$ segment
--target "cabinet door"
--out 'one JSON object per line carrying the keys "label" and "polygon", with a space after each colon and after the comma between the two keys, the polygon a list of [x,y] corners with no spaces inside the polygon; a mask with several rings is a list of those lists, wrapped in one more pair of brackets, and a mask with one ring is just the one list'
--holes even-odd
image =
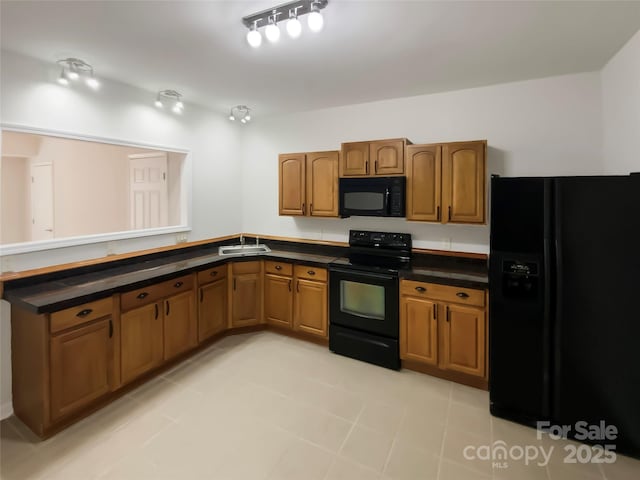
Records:
{"label": "cabinet door", "polygon": [[161,304],[156,302],[121,314],[121,376],[123,384],[150,370],[160,364],[163,358],[163,322],[161,308]]}
{"label": "cabinet door", "polygon": [[232,292],[232,327],[238,327],[250,325],[257,325],[260,321],[260,303],[261,299],[260,290],[260,275],[253,273],[249,274],[234,275],[233,279]]}
{"label": "cabinet door", "polygon": [[407,176],[406,199],[406,216],[407,220],[440,222],[441,214],[441,145],[408,145],[407,149],[406,162]]}
{"label": "cabinet door", "polygon": [[486,143],[482,141],[474,142],[444,144],[442,148],[442,175],[443,217],[444,223],[450,222],[461,223],[485,223],[485,153]]}
{"label": "cabinet door", "polygon": [[305,215],[306,211],[305,198],[305,154],[288,154],[279,156],[279,215]]}
{"label": "cabinet door", "polygon": [[370,153],[369,148],[369,142],[355,142],[351,143],[344,143],[341,145],[340,174],[341,177],[354,176],[363,176],[369,174],[369,157]]}
{"label": "cabinet door", "polygon": [[311,216],[332,217],[338,217],[338,164],[339,152],[335,151],[328,152],[307,153],[307,164],[306,168],[307,180],[306,184],[307,200],[309,207],[309,213]]}
{"label": "cabinet door", "polygon": [[393,140],[391,141],[378,141],[370,143],[370,160],[373,165],[373,169],[372,174],[382,176],[387,175],[404,174],[404,140]]}
{"label": "cabinet door", "polygon": [[227,323],[227,283],[225,278],[219,280],[199,288],[198,336],[198,341],[201,342],[215,334],[226,329]]}
{"label": "cabinet door", "polygon": [[55,420],[84,406],[111,390],[112,378],[113,351],[111,338],[113,330],[111,318],[106,318],[101,321],[77,328],[66,333],[51,337],[51,419]]}
{"label": "cabinet door", "polygon": [[164,359],[166,360],[171,358],[194,347],[197,343],[197,320],[195,315],[194,296],[193,291],[190,291],[172,296],[163,301],[164,311]]}
{"label": "cabinet door", "polygon": [[486,330],[485,313],[483,309],[451,304],[446,304],[445,309],[445,322],[440,322],[443,326],[443,340],[441,360],[441,367],[450,370],[480,377],[485,377],[485,334]]}
{"label": "cabinet door", "polygon": [[437,303],[426,299],[402,296],[401,300],[400,323],[400,359],[416,360],[426,364],[437,365]]}
{"label": "cabinet door", "polygon": [[294,323],[294,329],[327,338],[327,321],[328,317],[327,300],[327,283],[312,281],[301,279],[296,279],[296,285]]}
{"label": "cabinet door", "polygon": [[293,304],[292,279],[289,277],[277,276],[279,275],[265,274],[265,318],[267,323],[289,328],[292,328]]}

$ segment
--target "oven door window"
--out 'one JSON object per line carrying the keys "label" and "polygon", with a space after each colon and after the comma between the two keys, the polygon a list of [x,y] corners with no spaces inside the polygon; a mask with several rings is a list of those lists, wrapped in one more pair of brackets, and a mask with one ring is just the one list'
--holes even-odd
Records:
{"label": "oven door window", "polygon": [[344,207],[349,210],[356,211],[382,211],[384,208],[384,201],[385,197],[383,193],[378,192],[364,191],[358,192],[344,192]]}
{"label": "oven door window", "polygon": [[344,280],[340,280],[340,310],[344,313],[370,319],[383,321],[385,318],[385,288],[382,286],[362,283]]}

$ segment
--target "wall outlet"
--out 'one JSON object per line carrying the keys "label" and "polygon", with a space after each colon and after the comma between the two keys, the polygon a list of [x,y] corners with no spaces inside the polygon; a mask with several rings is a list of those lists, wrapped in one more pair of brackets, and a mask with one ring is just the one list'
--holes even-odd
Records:
{"label": "wall outlet", "polygon": [[111,256],[116,254],[115,250],[115,246],[114,242],[107,242],[106,249],[107,252],[106,253],[107,256]]}
{"label": "wall outlet", "polygon": [[441,244],[443,250],[451,250],[452,243],[452,239],[449,237],[447,237],[442,239]]}
{"label": "wall outlet", "polygon": [[187,242],[187,234],[185,233],[180,233],[176,235],[176,243],[183,243]]}

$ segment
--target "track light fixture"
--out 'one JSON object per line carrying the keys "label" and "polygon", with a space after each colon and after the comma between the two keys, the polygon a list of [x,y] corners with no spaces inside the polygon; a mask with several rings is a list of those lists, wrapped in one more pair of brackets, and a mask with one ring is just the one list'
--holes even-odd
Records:
{"label": "track light fixture", "polygon": [[251,119],[250,111],[251,109],[245,105],[238,105],[231,108],[229,116],[229,120],[232,121],[239,120],[243,124],[248,123]]}
{"label": "track light fixture", "polygon": [[262,38],[259,28],[265,27],[265,35],[270,43],[276,43],[280,37],[280,30],[277,24],[279,19],[287,18],[286,28],[287,32],[291,38],[295,38],[299,37],[302,31],[302,25],[298,17],[308,14],[307,23],[310,30],[314,32],[320,32],[324,25],[324,20],[320,10],[324,9],[328,4],[328,0],[296,0],[259,12],[243,17],[242,22],[249,30],[247,34],[247,41],[249,45],[255,48],[259,47],[262,42]]}
{"label": "track light fixture", "polygon": [[100,82],[95,77],[93,67],[83,60],[75,58],[67,58],[56,61],[56,63],[61,66],[61,73],[57,80],[61,85],[68,86],[70,81],[77,81],[81,76],[85,78],[86,85],[95,90],[100,87]]}
{"label": "track light fixture", "polygon": [[163,108],[167,104],[171,105],[173,112],[177,114],[182,114],[184,107],[184,105],[181,99],[183,95],[174,90],[166,89],[168,90],[162,90],[158,92],[156,99],[154,103],[157,108]]}

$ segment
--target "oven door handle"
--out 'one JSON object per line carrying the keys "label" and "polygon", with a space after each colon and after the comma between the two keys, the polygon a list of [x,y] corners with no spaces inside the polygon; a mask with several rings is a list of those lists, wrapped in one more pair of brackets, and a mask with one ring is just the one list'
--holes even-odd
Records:
{"label": "oven door handle", "polygon": [[329,271],[332,272],[350,276],[355,278],[358,277],[371,279],[386,280],[393,280],[397,278],[396,276],[385,274],[380,273],[368,272],[357,270],[337,268],[335,267],[330,267]]}
{"label": "oven door handle", "polygon": [[386,214],[389,215],[391,214],[390,192],[389,188],[386,188],[385,193],[385,206]]}

